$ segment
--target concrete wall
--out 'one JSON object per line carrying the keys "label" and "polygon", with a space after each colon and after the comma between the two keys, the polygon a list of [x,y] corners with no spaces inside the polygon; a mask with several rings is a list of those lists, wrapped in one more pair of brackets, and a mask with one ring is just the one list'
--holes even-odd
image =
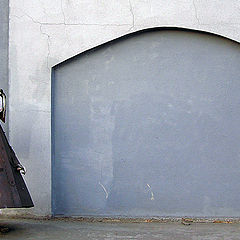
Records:
{"label": "concrete wall", "polygon": [[[1,61],[0,68],[0,88],[2,88],[6,94],[7,96],[8,94],[8,42],[9,22],[9,1],[7,0],[1,0],[0,3],[0,63]],[[1,124],[8,135],[8,114],[7,116],[6,122],[5,124],[1,123]]]}
{"label": "concrete wall", "polygon": [[10,0],[9,64],[10,78],[9,76],[10,114],[9,126],[10,132],[10,141],[16,151],[21,162],[27,166],[28,171],[26,179],[36,206],[29,212],[38,215],[47,215],[51,213],[51,67],[83,51],[131,32],[153,27],[180,27],[201,30],[219,34],[240,42],[240,2],[236,0],[217,1],[197,0],[189,1],[167,0],[145,0],[141,1],[135,0],[108,0],[104,1],[94,0],[53,0],[49,1],[39,0],[35,1],[29,0]]}

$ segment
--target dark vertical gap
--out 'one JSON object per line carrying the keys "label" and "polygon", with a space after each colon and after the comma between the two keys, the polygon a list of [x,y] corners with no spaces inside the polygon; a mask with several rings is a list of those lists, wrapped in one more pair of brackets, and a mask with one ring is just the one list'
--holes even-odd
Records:
{"label": "dark vertical gap", "polygon": [[54,136],[55,138],[54,131],[54,98],[55,94],[54,91],[55,75],[55,71],[53,67],[51,70],[51,213],[53,217],[55,214],[55,170],[55,153]]}

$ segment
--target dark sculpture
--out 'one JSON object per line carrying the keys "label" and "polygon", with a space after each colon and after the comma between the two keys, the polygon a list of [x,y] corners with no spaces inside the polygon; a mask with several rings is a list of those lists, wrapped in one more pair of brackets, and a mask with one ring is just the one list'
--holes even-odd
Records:
{"label": "dark sculpture", "polygon": [[[21,174],[25,174],[25,170],[23,166],[19,162],[13,150],[9,144],[1,125],[0,126],[0,208],[26,208],[34,206],[32,200],[25,183],[21,175]],[[6,105],[6,97],[1,88],[0,93],[0,98],[1,102],[0,109],[0,119],[5,123]]]}

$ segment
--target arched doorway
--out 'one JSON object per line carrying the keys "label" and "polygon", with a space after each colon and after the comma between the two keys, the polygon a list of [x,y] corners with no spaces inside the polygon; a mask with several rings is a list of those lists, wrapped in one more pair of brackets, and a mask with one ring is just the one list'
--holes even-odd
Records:
{"label": "arched doorway", "polygon": [[53,214],[70,216],[77,215],[142,216],[240,216],[239,195],[240,170],[240,130],[239,126],[240,118],[240,48],[238,43],[211,34],[173,29],[169,30],[145,31],[119,39],[84,53],[56,66],[53,71]]}

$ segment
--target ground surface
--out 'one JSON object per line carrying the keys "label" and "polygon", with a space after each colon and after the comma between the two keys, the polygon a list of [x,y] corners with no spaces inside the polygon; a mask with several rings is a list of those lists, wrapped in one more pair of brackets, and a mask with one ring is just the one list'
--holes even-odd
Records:
{"label": "ground surface", "polygon": [[9,227],[10,232],[4,234],[0,234],[0,239],[19,240],[38,240],[42,239],[47,240],[56,240],[95,239],[149,239],[163,239],[186,240],[190,239],[197,240],[206,240],[211,239],[218,240],[240,239],[240,224],[229,224],[207,223],[193,223],[188,226],[178,223],[127,223],[115,222],[111,223],[75,221],[57,220],[40,220],[4,219],[0,221],[0,226]]}

